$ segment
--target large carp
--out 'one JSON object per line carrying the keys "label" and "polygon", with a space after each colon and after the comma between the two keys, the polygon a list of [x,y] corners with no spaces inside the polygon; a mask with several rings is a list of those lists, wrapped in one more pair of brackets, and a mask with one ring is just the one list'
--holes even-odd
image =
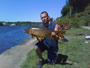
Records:
{"label": "large carp", "polygon": [[51,37],[51,33],[53,32],[57,33],[55,34],[62,38],[64,38],[64,35],[62,35],[66,32],[62,30],[63,31],[54,31],[50,29],[42,27],[30,27],[32,28],[28,28],[24,30],[24,32],[36,37],[39,39],[43,39],[47,37]]}

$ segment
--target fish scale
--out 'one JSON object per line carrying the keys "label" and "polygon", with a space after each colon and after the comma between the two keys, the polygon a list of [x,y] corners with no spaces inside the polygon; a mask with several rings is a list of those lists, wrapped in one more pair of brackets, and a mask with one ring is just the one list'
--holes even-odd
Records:
{"label": "fish scale", "polygon": [[32,35],[36,37],[41,38],[50,37],[51,36],[51,32],[55,32],[58,36],[62,38],[63,37],[64,39],[64,35],[62,35],[66,32],[62,30],[63,31],[54,31],[50,29],[42,27],[31,27],[29,28],[24,30],[24,32]]}

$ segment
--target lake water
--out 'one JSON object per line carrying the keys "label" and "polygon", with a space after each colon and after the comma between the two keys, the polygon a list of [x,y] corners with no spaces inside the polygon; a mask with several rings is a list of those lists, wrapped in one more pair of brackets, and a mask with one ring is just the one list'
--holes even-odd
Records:
{"label": "lake water", "polygon": [[29,27],[31,26],[0,26],[0,54],[7,50],[8,49],[12,47],[17,45],[18,44],[19,44],[25,40],[31,35],[24,33],[24,29],[28,28]]}

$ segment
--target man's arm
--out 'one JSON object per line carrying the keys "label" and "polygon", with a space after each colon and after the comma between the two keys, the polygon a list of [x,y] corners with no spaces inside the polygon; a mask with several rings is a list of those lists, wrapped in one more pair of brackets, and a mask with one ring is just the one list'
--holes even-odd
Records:
{"label": "man's arm", "polygon": [[59,31],[60,27],[57,23],[54,30],[55,31]]}
{"label": "man's arm", "polygon": [[[58,40],[59,38],[58,34],[57,36],[55,32],[52,32],[51,34],[51,38],[54,39]],[[59,25],[56,24],[55,29],[54,27],[54,31],[59,31],[60,28]]]}

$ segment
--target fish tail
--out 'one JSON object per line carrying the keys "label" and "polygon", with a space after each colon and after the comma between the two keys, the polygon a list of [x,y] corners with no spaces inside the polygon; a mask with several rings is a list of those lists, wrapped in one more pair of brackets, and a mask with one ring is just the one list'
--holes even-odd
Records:
{"label": "fish tail", "polygon": [[63,31],[55,31],[55,32],[59,37],[64,38],[65,38],[64,35],[66,31],[62,30]]}
{"label": "fish tail", "polygon": [[60,33],[58,33],[58,36],[62,38],[64,38],[64,34]]}

